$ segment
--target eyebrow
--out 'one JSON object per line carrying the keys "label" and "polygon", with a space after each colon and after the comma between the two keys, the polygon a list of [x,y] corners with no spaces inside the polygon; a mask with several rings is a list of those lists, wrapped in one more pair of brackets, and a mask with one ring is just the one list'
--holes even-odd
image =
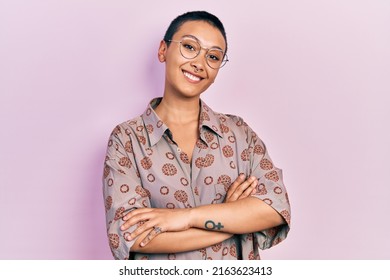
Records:
{"label": "eyebrow", "polygon": [[[196,40],[196,41],[200,43],[201,41],[196,37],[194,35],[186,34],[187,35],[183,35],[182,38],[185,37],[190,37]],[[222,48],[218,46],[213,46],[209,48],[206,49],[218,49],[222,51],[223,52],[224,52]]]}

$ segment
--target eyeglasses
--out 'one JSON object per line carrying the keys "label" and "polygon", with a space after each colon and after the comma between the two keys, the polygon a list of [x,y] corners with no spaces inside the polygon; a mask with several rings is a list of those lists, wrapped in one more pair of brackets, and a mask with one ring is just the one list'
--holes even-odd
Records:
{"label": "eyeglasses", "polygon": [[187,59],[193,59],[199,55],[202,49],[206,50],[206,62],[208,66],[214,69],[218,69],[223,67],[227,61],[229,61],[227,56],[221,49],[217,48],[206,48],[202,47],[196,37],[188,36],[184,36],[181,41],[171,40],[164,40],[170,42],[180,43],[180,52],[183,57]]}

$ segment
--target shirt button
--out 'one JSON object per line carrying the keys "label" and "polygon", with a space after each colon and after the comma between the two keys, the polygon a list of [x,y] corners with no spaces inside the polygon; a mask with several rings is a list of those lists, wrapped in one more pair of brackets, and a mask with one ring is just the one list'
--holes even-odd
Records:
{"label": "shirt button", "polygon": [[180,153],[181,153],[181,149],[179,148],[177,148],[177,152]]}

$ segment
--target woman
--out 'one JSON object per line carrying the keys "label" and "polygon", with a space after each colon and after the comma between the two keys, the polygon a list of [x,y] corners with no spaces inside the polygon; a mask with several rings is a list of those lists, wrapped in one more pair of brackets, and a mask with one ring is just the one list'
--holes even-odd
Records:
{"label": "woman", "polygon": [[163,97],[152,100],[144,113],[140,116],[117,126],[112,133],[108,145],[103,179],[108,235],[112,252],[116,259],[259,259],[259,249],[269,248],[286,238],[290,222],[290,208],[280,169],[274,166],[263,143],[253,131],[240,117],[216,113],[200,99],[200,95],[214,82],[219,70],[227,61],[227,43],[224,27],[217,17],[206,12],[188,12],[173,20],[159,46],[158,60],[166,65],[165,87]]}

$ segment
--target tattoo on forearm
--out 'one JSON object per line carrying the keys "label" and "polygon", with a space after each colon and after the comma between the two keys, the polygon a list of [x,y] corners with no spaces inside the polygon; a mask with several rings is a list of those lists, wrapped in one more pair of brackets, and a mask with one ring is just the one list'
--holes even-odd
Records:
{"label": "tattoo on forearm", "polygon": [[207,220],[205,223],[205,228],[211,230],[218,229],[216,230],[220,230],[225,227],[223,226],[219,221],[217,225],[214,221],[210,220]]}

